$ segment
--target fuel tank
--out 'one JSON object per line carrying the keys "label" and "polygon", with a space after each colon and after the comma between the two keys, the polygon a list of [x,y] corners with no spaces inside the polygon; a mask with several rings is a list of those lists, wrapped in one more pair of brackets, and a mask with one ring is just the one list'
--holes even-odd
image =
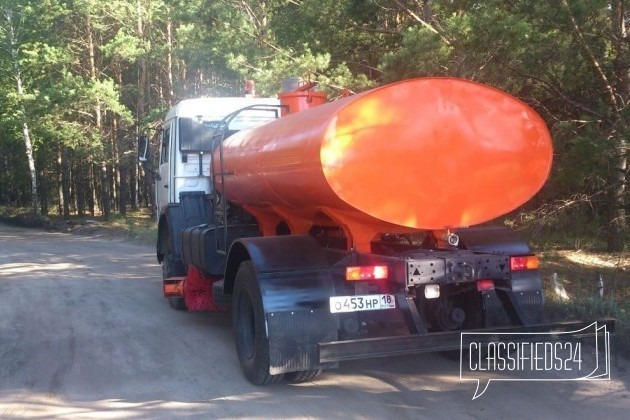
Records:
{"label": "fuel tank", "polygon": [[[479,224],[510,212],[525,203],[540,190],[549,175],[553,153],[550,133],[541,117],[527,105],[504,92],[475,82],[450,78],[418,78],[387,85],[287,116],[250,130],[240,132],[226,139],[223,145],[223,179],[216,177],[214,186],[232,202],[243,207],[257,218],[265,235],[277,234],[278,226],[284,222],[292,233],[306,233],[315,225],[337,225],[344,230],[355,248],[364,249],[376,233],[451,229]],[[214,154],[215,173],[220,164],[218,152]]]}

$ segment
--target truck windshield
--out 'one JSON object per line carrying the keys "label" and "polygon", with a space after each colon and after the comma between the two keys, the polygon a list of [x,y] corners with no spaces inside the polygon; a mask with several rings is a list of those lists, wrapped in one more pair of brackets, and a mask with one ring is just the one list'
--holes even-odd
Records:
{"label": "truck windshield", "polygon": [[[221,134],[220,127],[223,116],[205,117],[196,119],[183,117],[179,119],[180,150],[191,152],[209,152],[212,148],[213,138]],[[254,109],[245,109],[230,120],[226,130],[225,137],[226,137],[238,131],[255,127],[271,121],[277,118],[276,113],[268,110]]]}

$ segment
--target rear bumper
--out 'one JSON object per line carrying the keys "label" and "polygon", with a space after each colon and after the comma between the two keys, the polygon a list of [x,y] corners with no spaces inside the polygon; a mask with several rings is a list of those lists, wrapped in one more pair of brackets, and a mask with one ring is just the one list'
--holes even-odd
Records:
{"label": "rear bumper", "polygon": [[[497,328],[400,336],[392,337],[361,339],[323,343],[319,343],[319,363],[331,363],[352,360],[433,352],[459,350],[462,344],[462,333],[472,334],[479,333],[475,341],[484,343],[504,341],[518,342],[525,341],[557,341],[563,338],[581,339],[595,336],[594,329],[585,330],[594,322],[574,321],[569,322],[513,327],[501,327]],[[615,319],[602,319],[597,321],[598,328],[604,326],[609,333],[614,331]]]}

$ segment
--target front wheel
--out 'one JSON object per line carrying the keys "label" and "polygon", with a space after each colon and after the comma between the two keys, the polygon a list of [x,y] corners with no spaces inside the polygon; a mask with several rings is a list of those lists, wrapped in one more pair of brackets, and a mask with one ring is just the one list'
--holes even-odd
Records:
{"label": "front wheel", "polygon": [[269,373],[270,364],[269,349],[269,342],[265,331],[265,318],[260,289],[257,280],[255,271],[250,261],[244,261],[240,266],[236,274],[233,297],[233,324],[237,355],[245,377],[254,385],[266,385],[280,382],[283,378],[284,374],[273,375]]}
{"label": "front wheel", "polygon": [[[180,275],[180,272],[178,272],[173,261],[172,252],[167,251],[162,262],[162,278],[163,280],[167,278],[175,276]],[[183,297],[169,297],[168,300],[169,306],[173,309],[181,311],[187,310],[187,306]]]}
{"label": "front wheel", "polygon": [[184,298],[178,297],[169,297],[168,300],[169,306],[173,309],[180,311],[185,311],[187,310],[187,306],[185,302]]}

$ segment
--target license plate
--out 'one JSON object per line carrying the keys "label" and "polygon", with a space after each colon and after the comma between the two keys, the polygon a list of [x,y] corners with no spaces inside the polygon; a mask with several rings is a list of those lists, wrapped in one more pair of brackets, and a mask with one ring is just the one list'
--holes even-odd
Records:
{"label": "license plate", "polygon": [[336,296],[330,298],[330,313],[338,313],[364,311],[389,309],[396,308],[396,305],[394,296],[389,294],[377,294],[373,295],[353,296]]}

